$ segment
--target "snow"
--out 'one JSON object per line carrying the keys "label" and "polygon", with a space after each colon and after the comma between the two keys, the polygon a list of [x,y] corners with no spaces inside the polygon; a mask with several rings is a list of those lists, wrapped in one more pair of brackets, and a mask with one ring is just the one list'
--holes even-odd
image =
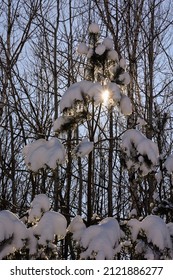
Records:
{"label": "snow", "polygon": [[98,225],[94,225],[87,228],[86,229],[83,233],[80,242],[81,246],[85,249],[87,249],[85,251],[81,253],[81,258],[84,259],[91,258],[95,258],[96,260],[109,259],[107,260],[113,259],[116,250],[119,245],[119,242],[121,233],[119,225],[116,219],[110,217],[103,219]]}
{"label": "snow", "polygon": [[155,174],[155,179],[156,179],[158,184],[160,184],[160,183],[163,178],[162,173],[163,172],[159,171]]}
{"label": "snow", "polygon": [[29,213],[28,222],[33,223],[37,221],[41,218],[42,214],[50,209],[50,202],[48,197],[44,194],[39,194],[38,196],[37,194],[31,204],[31,210],[30,208]]}
{"label": "snow", "polygon": [[81,216],[77,215],[78,216],[75,216],[69,225],[67,229],[69,232],[73,233],[73,238],[74,240],[79,242],[81,239],[83,233],[86,228],[86,227]]}
{"label": "snow", "polygon": [[77,241],[78,241],[79,245],[83,247],[85,249],[84,250],[81,254],[81,259],[87,259],[88,257],[92,259],[94,258],[98,260],[105,259],[112,259],[119,248],[119,242],[121,234],[121,231],[118,223],[117,220],[111,217],[106,218],[101,221],[98,225],[93,225],[86,228],[85,224],[80,216],[76,216],[71,222],[68,228],[69,231],[73,233],[73,239]]}
{"label": "snow", "polygon": [[129,217],[136,216],[137,216],[137,210],[135,208],[131,210],[129,214]]}
{"label": "snow", "polygon": [[171,222],[170,221],[167,225],[168,230],[171,237],[173,237],[173,223]]}
{"label": "snow", "polygon": [[138,168],[141,172],[143,176],[147,175],[153,168],[158,162],[159,155],[158,146],[151,140],[146,138],[140,131],[133,129],[128,129],[124,134],[122,138],[122,148],[124,152],[127,156],[126,161],[127,161],[127,165],[130,169],[133,165],[136,171]]}
{"label": "snow", "polygon": [[126,60],[123,58],[121,58],[119,62],[119,66],[125,70],[126,66]]}
{"label": "snow", "polygon": [[78,157],[83,157],[87,155],[92,151],[94,147],[94,143],[90,141],[89,140],[88,138],[84,138],[75,148],[73,151],[73,155],[74,154]]}
{"label": "snow", "polygon": [[26,227],[22,221],[20,221],[16,215],[7,210],[4,210],[0,212],[0,242],[2,242],[10,238],[12,239],[10,241],[6,243],[6,246],[1,247],[0,255],[0,259],[1,259],[7,256],[8,254],[13,253],[17,250],[21,249],[24,245],[25,241],[28,237],[28,232]]}
{"label": "snow", "polygon": [[85,43],[81,43],[78,45],[77,52],[80,54],[87,54],[88,52],[88,48],[86,44]]}
{"label": "snow", "polygon": [[[84,80],[79,82],[78,82],[69,87],[62,97],[60,103],[60,108],[61,114],[65,109],[70,108],[72,108],[74,105],[76,101],[83,101],[83,97],[93,99],[96,105],[102,103],[102,93],[104,90],[104,88],[100,83],[96,82],[95,83],[88,81]],[[109,83],[108,86],[108,91],[109,89],[112,95],[112,99],[117,102],[121,99],[120,89],[119,88],[117,84],[113,83]],[[58,130],[67,120],[65,119],[61,116],[55,123],[54,125],[54,129]]]}
{"label": "snow", "polygon": [[154,260],[154,255],[151,249],[149,248],[147,248],[147,252],[145,253],[144,258],[148,260]]}
{"label": "snow", "polygon": [[[65,93],[63,95],[60,102],[60,109],[61,113],[66,111],[64,110],[69,109],[70,109],[74,108],[75,102],[80,101],[84,102],[84,99],[93,99],[96,105],[103,103],[102,94],[105,89],[105,85],[103,86],[98,82],[93,83],[93,82],[88,81],[84,80],[79,82],[78,82],[69,87]],[[110,82],[106,85],[107,90],[110,92],[110,99],[112,99],[116,105],[118,105],[120,101],[120,108],[123,114],[128,115],[132,114],[132,105],[130,100],[126,95],[122,94],[121,94],[119,86],[116,83]],[[68,118],[64,118],[64,116],[61,116],[55,121],[54,126],[54,131],[56,131],[60,130],[61,126],[68,122]]]}
{"label": "snow", "polygon": [[131,237],[133,242],[136,241],[138,234],[140,230],[140,222],[136,219],[135,218],[130,220],[127,222],[128,227],[129,226],[131,233]]}
{"label": "snow", "polygon": [[93,98],[96,105],[97,105],[102,102],[102,96],[103,88],[101,84],[99,83],[93,83],[88,92],[88,96],[92,99]]}
{"label": "snow", "polygon": [[67,108],[71,108],[74,105],[75,101],[83,101],[83,95],[87,95],[87,94],[89,90],[93,85],[93,83],[89,81],[83,80],[84,81],[77,82],[73,84],[66,90],[61,99],[60,104],[60,111],[63,112],[63,110]]}
{"label": "snow", "polygon": [[120,74],[118,78],[118,80],[122,82],[124,85],[128,85],[130,82],[130,76],[128,72],[123,72],[125,73]]}
{"label": "snow", "polygon": [[165,167],[169,175],[170,174],[173,172],[173,155],[169,155],[165,161],[164,163],[164,167]]}
{"label": "snow", "polygon": [[143,119],[139,117],[137,119],[137,123],[139,126],[140,127],[147,125],[146,121]]}
{"label": "snow", "polygon": [[87,54],[87,58],[89,58],[90,59],[93,55],[94,54],[94,50],[91,48],[90,47]]}
{"label": "snow", "polygon": [[102,41],[104,42],[102,42],[106,49],[108,50],[112,50],[113,48],[113,44],[114,46],[113,41],[111,38],[107,37]]}
{"label": "snow", "polygon": [[89,26],[89,32],[92,33],[96,34],[100,32],[100,28],[98,24],[96,23],[91,23]]}
{"label": "snow", "polygon": [[138,234],[142,229],[145,233],[147,238],[148,243],[152,242],[154,246],[155,244],[160,250],[164,250],[164,248],[172,249],[172,245],[168,228],[163,219],[155,215],[147,215],[141,222],[136,219],[132,219],[127,223],[130,228],[132,240],[136,242]]}
{"label": "snow", "polygon": [[59,240],[65,237],[66,233],[67,222],[65,217],[61,214],[54,211],[47,211],[42,217],[35,227],[34,226],[33,233],[34,235],[39,236],[39,240],[38,243],[42,245],[47,245],[48,242],[53,242],[55,238],[56,235],[58,239]]}
{"label": "snow", "polygon": [[109,51],[108,52],[108,59],[114,61],[118,62],[119,61],[119,57],[117,52],[115,50],[111,50]]}
{"label": "snow", "polygon": [[106,49],[105,45],[101,44],[100,44],[96,47],[95,52],[95,53],[101,56],[106,50]]}
{"label": "snow", "polygon": [[108,83],[108,91],[110,92],[110,96],[113,100],[116,104],[117,103],[121,100],[121,95],[119,86],[115,83],[111,82],[113,83]]}
{"label": "snow", "polygon": [[23,150],[23,153],[25,158],[25,162],[29,169],[35,172],[37,172],[40,168],[44,168],[47,166],[51,168],[51,169],[55,169],[57,165],[58,164],[56,163],[61,164],[65,161],[66,157],[66,154],[65,149],[62,143],[56,138],[52,138],[48,141],[44,140],[46,139],[41,139],[37,140],[34,142],[25,146]]}
{"label": "snow", "polygon": [[27,228],[25,224],[14,214],[7,210],[0,211],[0,243],[4,241],[4,246],[1,246],[0,253],[0,259],[2,259],[10,254],[13,254],[16,250],[21,250],[24,246],[29,249],[29,254],[32,255],[36,254],[38,250],[38,244],[43,245],[48,245],[48,242],[53,242],[56,235],[59,240],[65,237],[66,233],[67,222],[65,218],[62,214],[52,211],[48,211],[50,207],[50,203],[48,198],[45,194],[40,194],[35,197],[31,204],[31,212],[29,212],[29,216],[28,221],[29,223],[29,219],[32,220],[32,216],[34,216],[34,210],[38,215],[38,209],[40,209],[38,218],[39,222],[35,225],[31,227]]}
{"label": "snow", "polygon": [[153,194],[153,200],[160,201],[159,194],[156,190]]}
{"label": "snow", "polygon": [[155,165],[158,163],[158,159],[159,153],[157,145],[155,143],[148,139],[142,139],[144,140],[140,142],[137,147],[138,153],[142,155],[147,155],[148,159],[152,161],[151,162]]}
{"label": "snow", "polygon": [[145,232],[147,237],[147,241],[152,243],[157,246],[160,250],[164,250],[164,248],[168,248],[171,249],[172,247],[172,245],[169,232],[167,227],[164,221],[159,217],[155,215],[150,215],[146,217],[145,217],[143,221],[141,223],[141,230],[142,228]]}
{"label": "snow", "polygon": [[126,116],[127,116],[132,114],[132,106],[131,101],[128,96],[124,95],[122,95],[120,102],[121,113],[125,115]]}
{"label": "snow", "polygon": [[58,117],[54,122],[53,125],[53,131],[56,132],[60,131],[63,125],[67,124],[69,121],[69,117],[63,116]]}

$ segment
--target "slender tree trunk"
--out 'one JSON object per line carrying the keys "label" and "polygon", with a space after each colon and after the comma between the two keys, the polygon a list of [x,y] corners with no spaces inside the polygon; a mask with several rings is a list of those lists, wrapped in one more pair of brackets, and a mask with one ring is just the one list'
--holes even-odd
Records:
{"label": "slender tree trunk", "polygon": [[13,205],[12,212],[16,213],[17,200],[16,195],[16,189],[15,172],[16,165],[15,162],[15,148],[14,143],[15,143],[14,139],[13,124],[12,116],[11,115],[9,116],[10,124],[11,141],[11,177],[12,193],[12,203]]}
{"label": "slender tree trunk", "polygon": [[113,173],[113,140],[113,114],[112,110],[113,108],[111,106],[109,113],[109,138],[110,136],[109,143],[109,152],[108,165],[109,163],[108,170],[109,174],[108,183],[108,216],[110,216],[111,217],[113,213],[112,200],[112,195]]}

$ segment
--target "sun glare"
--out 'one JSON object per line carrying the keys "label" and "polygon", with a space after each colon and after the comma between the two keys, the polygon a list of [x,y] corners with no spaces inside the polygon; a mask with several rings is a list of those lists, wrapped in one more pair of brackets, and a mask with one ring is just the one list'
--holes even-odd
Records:
{"label": "sun glare", "polygon": [[109,91],[108,90],[104,90],[102,93],[102,99],[104,104],[107,105],[108,104],[109,96]]}

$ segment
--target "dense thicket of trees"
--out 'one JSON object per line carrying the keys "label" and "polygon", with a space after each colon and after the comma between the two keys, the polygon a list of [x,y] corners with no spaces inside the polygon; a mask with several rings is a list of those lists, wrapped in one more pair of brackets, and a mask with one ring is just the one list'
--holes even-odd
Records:
{"label": "dense thicket of trees", "polygon": [[[165,0],[115,1],[80,1],[72,0],[50,1],[0,0],[0,160],[0,209],[10,210],[21,217],[26,213],[35,195],[42,193],[47,195],[50,199],[52,209],[65,215],[68,223],[75,215],[79,214],[91,225],[91,216],[95,213],[102,219],[108,216],[114,216],[119,221],[127,219],[131,210],[135,208],[137,212],[137,217],[149,215],[155,208],[155,214],[163,215],[167,222],[172,222],[173,216],[173,208],[170,204],[173,200],[173,187],[172,174],[168,174],[164,166],[164,160],[172,153],[173,137],[172,107],[173,102],[172,91],[173,74],[172,61],[172,1]],[[88,34],[88,28],[91,22],[99,23],[102,37],[111,37],[118,55],[126,59],[128,71],[132,80],[125,88],[133,105],[133,113],[126,117],[115,108],[99,107],[95,108],[93,104],[89,105],[91,110],[91,118],[83,122],[82,127],[77,121],[75,130],[68,129],[65,133],[53,132],[53,123],[61,114],[59,105],[62,95],[72,84],[87,78],[89,65],[86,57],[76,52],[78,43],[83,42],[91,44]],[[121,136],[129,128],[137,128],[150,139],[158,145],[160,157],[157,168],[145,176],[131,170],[127,171],[124,165],[124,160],[121,148]],[[62,165],[58,165],[56,170],[45,169],[35,173],[27,169],[22,152],[25,145],[41,138],[48,140],[52,136],[57,137],[64,143],[67,151],[67,161]],[[95,143],[93,152],[86,158],[73,158],[72,149],[86,136]],[[68,236],[66,242],[62,245],[64,257],[73,255],[71,241]],[[90,80],[97,81],[94,71],[90,68]],[[157,192],[160,200],[154,200]],[[102,74],[106,75],[105,68]]]}

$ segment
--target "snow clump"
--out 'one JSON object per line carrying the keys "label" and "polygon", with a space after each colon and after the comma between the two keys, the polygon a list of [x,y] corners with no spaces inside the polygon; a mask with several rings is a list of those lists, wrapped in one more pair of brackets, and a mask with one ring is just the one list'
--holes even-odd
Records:
{"label": "snow clump", "polygon": [[94,147],[94,143],[88,140],[90,139],[86,138],[84,139],[77,145],[73,151],[74,154],[78,157],[83,157],[87,155],[92,151]]}
{"label": "snow clump", "polygon": [[14,253],[16,250],[20,250],[24,246],[25,242],[28,238],[28,231],[25,225],[22,221],[20,221],[16,215],[11,212],[7,210],[4,210],[0,212],[0,243],[6,241],[6,242],[5,246],[2,246],[0,253],[0,259],[4,258],[5,257],[10,254]]}
{"label": "snow clump", "polygon": [[112,50],[113,48],[113,40],[111,38],[107,37],[103,40],[103,44],[107,50]]}
{"label": "snow clump", "polygon": [[120,228],[118,223],[116,219],[110,217],[103,219],[98,225],[94,225],[87,228],[86,229],[83,233],[80,243],[82,247],[86,249],[85,251],[81,253],[81,258],[83,259],[87,259],[88,257],[92,259],[101,260],[107,259],[109,260],[113,259],[119,247],[119,242],[121,234]]}
{"label": "snow clump", "polygon": [[40,219],[43,213],[49,210],[50,208],[50,202],[48,197],[44,194],[38,194],[40,195],[36,195],[31,204],[31,210],[30,208],[29,213],[28,222],[30,223],[34,223]]}
{"label": "snow clump", "polygon": [[85,54],[85,56],[88,52],[88,48],[86,44],[85,43],[81,43],[78,45],[77,52],[80,54]]}
{"label": "snow clump", "polygon": [[78,216],[75,216],[69,225],[67,229],[69,232],[73,233],[73,239],[78,242],[80,242],[82,235],[86,228],[86,227],[81,216],[77,215]]}
{"label": "snow clump", "polygon": [[169,155],[164,163],[164,167],[165,167],[169,175],[170,174],[173,172],[173,155]]}
{"label": "snow clump", "polygon": [[172,247],[169,231],[163,219],[155,215],[149,215],[142,220],[141,225],[141,229],[144,230],[145,233],[147,237],[147,241],[150,243],[151,242],[155,245],[161,250],[165,250],[163,249],[166,248],[171,249]]}
{"label": "snow clump", "polygon": [[89,26],[89,32],[92,33],[96,34],[100,32],[100,28],[98,24],[96,23],[91,23]]}
{"label": "snow clump", "polygon": [[125,70],[126,66],[126,60],[123,58],[121,58],[119,62],[119,66]]}
{"label": "snow clump", "polygon": [[130,82],[130,76],[128,72],[123,72],[125,73],[120,74],[118,78],[120,82],[124,84],[124,85],[128,85]]}
{"label": "snow clump", "polygon": [[74,106],[76,100],[77,101],[83,101],[83,100],[86,96],[89,90],[93,85],[93,83],[89,81],[83,80],[84,81],[77,82],[71,85],[65,92],[62,97],[60,101],[60,111],[61,113],[65,110]]}
{"label": "snow clump", "polygon": [[142,230],[145,234],[147,238],[147,242],[149,243],[153,243],[153,245],[157,246],[160,250],[164,250],[165,248],[172,249],[172,245],[170,235],[168,228],[163,219],[155,215],[147,215],[141,222],[136,219],[132,219],[128,221],[127,225],[129,226],[131,233],[131,237],[133,241],[133,242],[137,240],[139,232]]}
{"label": "snow clump", "polygon": [[157,165],[159,156],[158,146],[151,140],[146,138],[141,132],[135,129],[128,129],[124,134],[122,138],[122,149],[125,155],[125,160],[127,168],[128,169],[132,168],[135,170],[139,170],[143,176],[147,175],[148,173],[152,171],[155,166]]}
{"label": "snow clump", "polygon": [[110,60],[118,62],[119,61],[119,57],[117,52],[115,50],[112,50],[108,51],[108,59],[110,59]]}
{"label": "snow clump", "polygon": [[62,127],[67,124],[69,123],[69,117],[65,116],[61,116],[59,117],[54,121],[53,126],[53,130],[54,132],[58,132],[61,131]]}
{"label": "snow clump", "polygon": [[106,49],[105,45],[101,44],[100,44],[96,47],[95,52],[95,53],[101,56],[103,53],[104,55],[104,53]]}
{"label": "snow clump", "polygon": [[121,113],[126,116],[131,115],[132,113],[132,105],[131,101],[128,96],[124,95],[121,96],[120,105]]}
{"label": "snow clump", "polygon": [[64,163],[64,162],[66,158],[66,154],[64,146],[57,138],[51,138],[48,142],[44,139],[39,139],[32,143],[25,146],[23,150],[23,153],[25,158],[25,162],[29,169],[35,172],[37,172],[40,168],[44,168],[47,166],[51,168],[51,169],[55,169],[57,165],[57,163],[60,164]]}
{"label": "snow clump", "polygon": [[91,225],[87,229],[79,215],[72,220],[72,221],[68,228],[73,234],[73,239],[77,241],[78,241],[79,245],[84,248],[84,251],[80,254],[81,259],[89,259],[87,258],[93,259],[100,260],[109,259],[107,260],[113,259],[115,255],[119,250],[120,249],[119,242],[121,235],[121,231],[118,223],[117,220],[111,217],[106,218],[101,221],[98,225]]}
{"label": "snow clump", "polygon": [[33,233],[35,236],[39,236],[38,244],[45,245],[47,245],[48,242],[53,242],[56,236],[58,239],[59,240],[65,237],[66,233],[67,221],[65,217],[61,214],[54,211],[47,211],[42,217],[35,227],[33,229]]}

